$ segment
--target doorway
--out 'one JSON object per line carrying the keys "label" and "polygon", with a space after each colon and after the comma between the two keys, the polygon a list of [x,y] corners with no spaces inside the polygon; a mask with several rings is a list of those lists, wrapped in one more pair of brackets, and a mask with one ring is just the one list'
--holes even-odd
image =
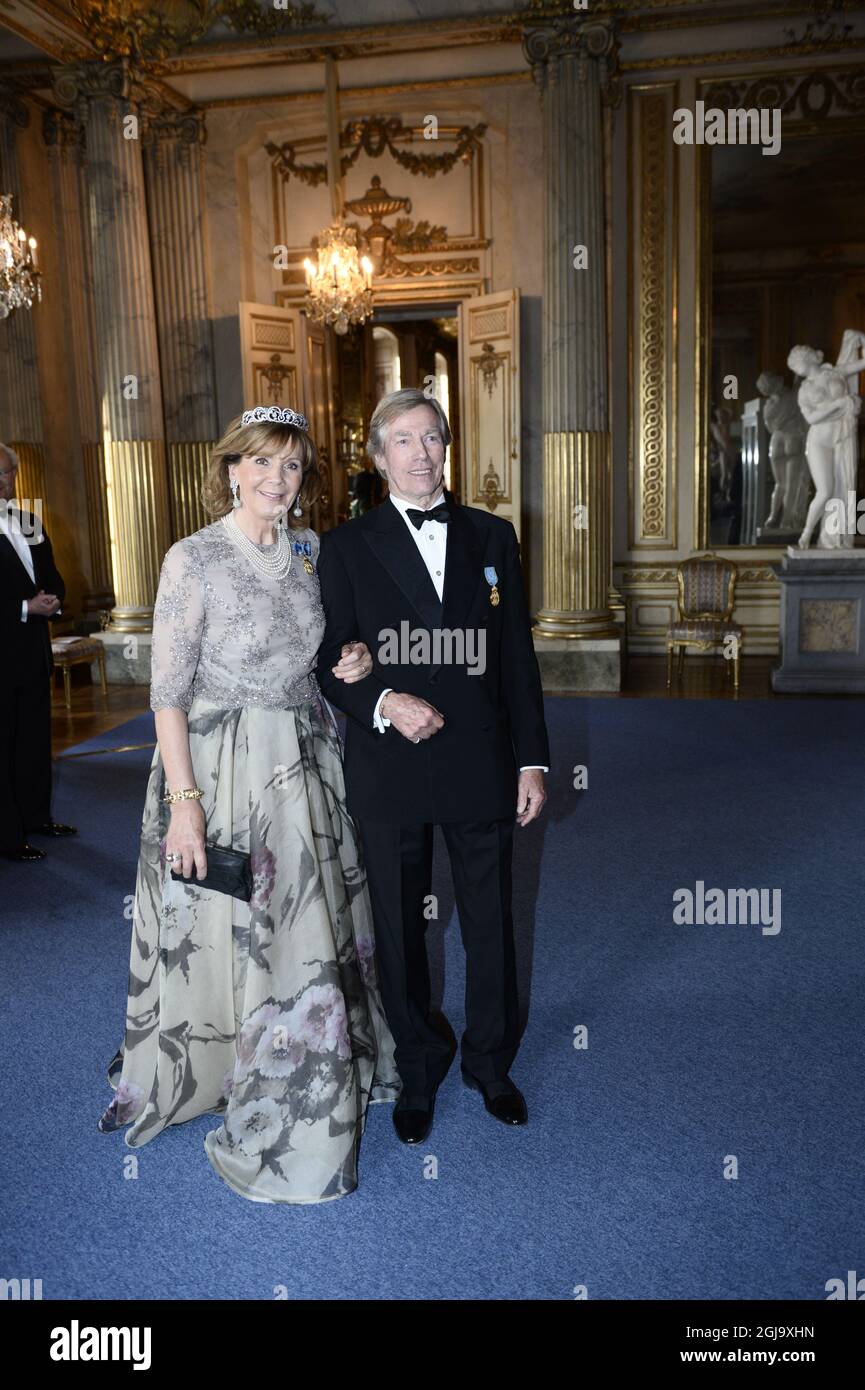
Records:
{"label": "doorway", "polygon": [[462,497],[458,308],[457,304],[381,305],[363,325],[351,326],[344,335],[334,334],[335,374],[334,388],[335,424],[338,459],[348,484],[343,507],[338,510],[337,523],[361,515],[384,499],[385,484],[364,452],[371,417],[377,403],[390,392],[413,385],[434,395],[448,416],[453,439],[446,452],[444,482],[460,501]]}

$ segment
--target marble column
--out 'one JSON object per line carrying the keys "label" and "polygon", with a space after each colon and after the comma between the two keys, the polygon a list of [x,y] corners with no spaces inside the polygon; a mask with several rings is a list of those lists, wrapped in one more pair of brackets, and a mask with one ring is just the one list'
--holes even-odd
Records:
{"label": "marble column", "polygon": [[546,689],[618,689],[620,681],[618,629],[610,608],[612,487],[608,412],[603,102],[616,96],[616,38],[610,23],[569,17],[551,20],[525,32],[523,47],[541,96],[544,128],[543,361],[544,463],[544,566],[543,605],[535,620],[535,645]]}
{"label": "marble column", "polygon": [[[39,502],[48,525],[44,508],[45,490],[44,439],[35,332],[33,320],[34,309],[18,308],[0,322],[0,441],[14,447],[19,459],[17,495],[20,501]],[[12,216],[27,230],[26,208],[21,206],[21,184],[17,143],[18,132],[27,129],[31,114],[22,100],[14,94],[0,94],[0,192],[13,195]]]}
{"label": "marble column", "polygon": [[114,602],[104,452],[101,424],[100,387],[93,281],[93,262],[89,216],[89,201],[83,139],[84,130],[69,113],[51,107],[43,113],[42,137],[47,148],[56,218],[55,223],[65,308],[66,334],[74,392],[70,408],[76,410],[87,507],[87,546],[89,553],[89,585],[84,598],[85,615],[94,620],[99,612],[112,609]]}
{"label": "marble column", "polygon": [[148,231],[142,138],[153,96],[123,62],[77,64],[54,74],[54,97],[84,128],[95,313],[96,348],[115,605],[110,626],[117,633],[148,632],[152,623],[152,610],[162,558],[170,543],[169,497],[153,278]]}
{"label": "marble column", "polygon": [[144,142],[144,163],[161,369],[173,540],[188,534],[206,524],[210,519],[203,511],[200,493],[211,450],[220,433],[216,414],[214,356],[206,274],[203,199],[203,153],[205,134],[203,112],[166,111],[149,121]]}

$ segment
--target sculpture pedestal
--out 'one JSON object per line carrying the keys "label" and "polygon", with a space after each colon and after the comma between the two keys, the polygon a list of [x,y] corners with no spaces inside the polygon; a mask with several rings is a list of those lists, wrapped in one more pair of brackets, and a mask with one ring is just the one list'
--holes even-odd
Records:
{"label": "sculpture pedestal", "polygon": [[591,691],[618,692],[621,688],[621,640],[617,637],[572,640],[534,637],[534,645],[540,671],[544,693],[586,692]]}
{"label": "sculpture pedestal", "polygon": [[103,631],[92,635],[105,647],[105,670],[108,684],[125,684],[148,685],[151,678],[151,659],[152,633],[125,633],[109,631]]}
{"label": "sculpture pedestal", "polygon": [[799,551],[791,546],[780,565],[772,566],[781,585],[781,665],[772,672],[772,689],[782,692],[822,692],[865,693],[865,551],[852,549]]}

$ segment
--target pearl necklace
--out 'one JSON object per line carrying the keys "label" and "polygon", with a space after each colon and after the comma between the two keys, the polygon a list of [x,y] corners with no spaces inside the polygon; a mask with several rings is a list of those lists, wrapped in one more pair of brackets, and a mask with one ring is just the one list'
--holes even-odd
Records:
{"label": "pearl necklace", "polygon": [[290,571],[292,560],[292,551],[283,527],[278,527],[278,538],[275,544],[263,551],[247,536],[234,519],[232,513],[222,516],[222,522],[235,545],[260,572],[274,579],[280,579],[286,576]]}

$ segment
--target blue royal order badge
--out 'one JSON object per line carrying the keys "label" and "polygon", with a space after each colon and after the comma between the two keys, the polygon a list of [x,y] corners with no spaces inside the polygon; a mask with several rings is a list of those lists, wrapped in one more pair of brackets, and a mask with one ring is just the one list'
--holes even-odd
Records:
{"label": "blue royal order badge", "polygon": [[490,601],[492,606],[497,606],[501,600],[497,586],[497,575],[495,567],[489,566],[484,569],[485,578],[491,587],[490,596]]}
{"label": "blue royal order badge", "polygon": [[308,574],[312,574],[315,572],[311,557],[312,549],[311,542],[307,541],[306,542],[294,541],[292,547],[294,553],[303,556],[303,567]]}

